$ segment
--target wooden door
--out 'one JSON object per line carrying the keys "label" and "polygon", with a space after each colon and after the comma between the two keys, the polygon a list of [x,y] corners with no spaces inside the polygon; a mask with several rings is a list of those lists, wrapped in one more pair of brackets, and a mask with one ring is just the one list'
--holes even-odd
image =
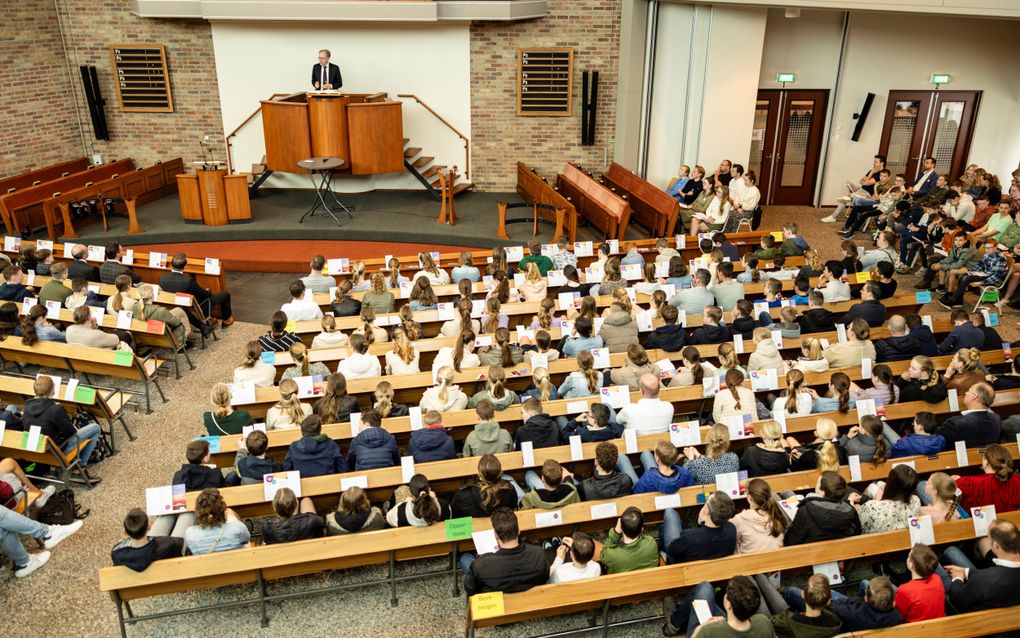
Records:
{"label": "wooden door", "polygon": [[776,127],[778,132],[775,144],[776,151],[770,176],[767,203],[779,205],[811,205],[817,180],[822,140],[827,112],[828,90],[781,90],[779,115]]}
{"label": "wooden door", "polygon": [[932,103],[932,91],[890,91],[878,153],[886,157],[886,167],[892,175],[903,174],[908,185],[913,184],[921,166],[925,135]]}
{"label": "wooden door", "polygon": [[936,168],[939,173],[948,173],[952,181],[963,174],[966,165],[974,125],[981,96],[980,91],[936,91],[927,136],[924,155],[933,157],[936,161]]}
{"label": "wooden door", "polygon": [[767,195],[771,179],[775,154],[775,145],[781,90],[759,90],[756,105],[752,133],[750,154],[747,170],[755,173],[759,189],[763,195],[763,203],[768,202]]}

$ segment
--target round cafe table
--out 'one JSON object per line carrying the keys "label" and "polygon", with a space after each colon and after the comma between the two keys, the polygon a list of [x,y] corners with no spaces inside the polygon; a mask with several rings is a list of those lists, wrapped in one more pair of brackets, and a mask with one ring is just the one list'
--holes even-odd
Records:
{"label": "round cafe table", "polygon": [[[332,181],[333,173],[346,163],[344,159],[333,157],[314,157],[306,159],[297,162],[298,167],[307,171],[316,194],[316,198],[310,208],[302,216],[298,223],[303,223],[305,217],[312,216],[321,207],[340,227],[341,223],[336,214],[341,210],[347,214],[349,218],[353,219],[350,210],[342,203],[338,199],[332,188]],[[327,201],[326,194],[331,197],[333,204],[332,208]]]}

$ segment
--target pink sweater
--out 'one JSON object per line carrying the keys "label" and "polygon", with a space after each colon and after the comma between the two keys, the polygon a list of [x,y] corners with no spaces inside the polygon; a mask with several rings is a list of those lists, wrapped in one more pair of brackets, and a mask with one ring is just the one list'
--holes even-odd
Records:
{"label": "pink sweater", "polygon": [[736,554],[747,554],[776,549],[783,546],[783,535],[777,537],[770,534],[770,523],[768,518],[765,514],[757,512],[751,509],[745,509],[736,515],[731,521],[737,529],[737,539]]}

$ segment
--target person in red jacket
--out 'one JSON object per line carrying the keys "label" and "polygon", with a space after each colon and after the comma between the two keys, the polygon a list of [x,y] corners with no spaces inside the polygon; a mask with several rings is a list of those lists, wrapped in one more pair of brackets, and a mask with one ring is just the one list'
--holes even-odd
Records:
{"label": "person in red jacket", "polygon": [[962,495],[960,501],[962,506],[969,512],[972,508],[990,505],[994,505],[997,513],[1001,513],[1020,508],[1020,477],[1014,473],[1012,459],[1008,451],[1000,444],[991,444],[984,450],[982,464],[983,474],[975,476],[953,476]]}
{"label": "person in red jacket", "polygon": [[907,559],[907,566],[911,573],[912,579],[898,588],[895,594],[895,606],[905,622],[917,622],[945,616],[945,589],[941,579],[935,572],[938,561],[937,555],[926,545],[917,544],[911,550]]}

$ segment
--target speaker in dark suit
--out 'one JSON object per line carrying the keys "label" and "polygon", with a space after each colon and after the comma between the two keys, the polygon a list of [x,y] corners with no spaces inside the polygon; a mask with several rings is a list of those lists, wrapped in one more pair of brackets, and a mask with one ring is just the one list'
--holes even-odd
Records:
{"label": "speaker in dark suit", "polygon": [[319,55],[319,62],[313,65],[311,81],[314,88],[321,90],[335,90],[342,88],[342,76],[338,65],[329,62],[331,55],[328,50],[320,50]]}

